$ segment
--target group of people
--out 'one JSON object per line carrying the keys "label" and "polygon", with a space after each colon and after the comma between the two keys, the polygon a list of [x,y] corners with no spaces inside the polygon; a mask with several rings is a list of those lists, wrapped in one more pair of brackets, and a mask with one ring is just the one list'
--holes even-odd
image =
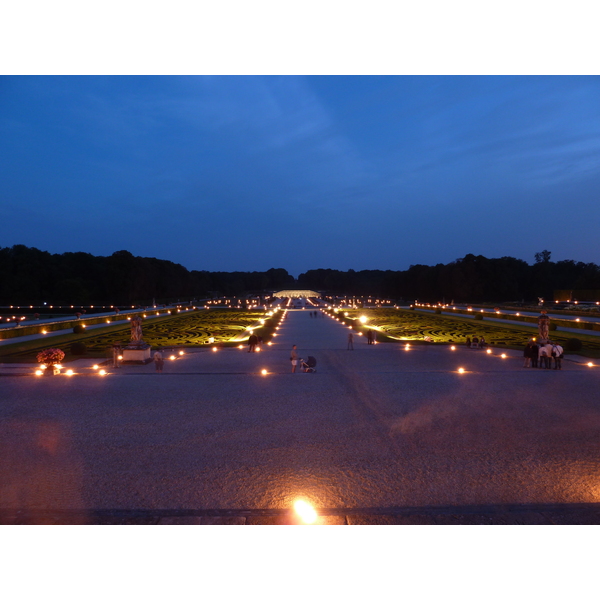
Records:
{"label": "group of people", "polygon": [[[311,318],[317,318],[318,316],[318,311],[310,311],[309,314]],[[324,315],[322,312],[321,316],[324,317]]]}
{"label": "group of people", "polygon": [[484,348],[487,344],[483,336],[479,338],[475,335],[471,341],[471,338],[469,337],[466,338],[466,343],[467,347],[472,348]]}
{"label": "group of people", "polygon": [[[538,368],[560,370],[562,369],[562,359],[564,354],[564,350],[560,345],[553,343],[549,340],[544,343],[537,343],[531,338],[524,349],[524,367]],[[554,359],[554,367],[551,366]]]}

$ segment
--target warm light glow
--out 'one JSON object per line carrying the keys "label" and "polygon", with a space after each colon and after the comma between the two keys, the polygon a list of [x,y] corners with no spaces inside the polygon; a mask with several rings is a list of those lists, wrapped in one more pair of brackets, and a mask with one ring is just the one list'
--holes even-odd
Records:
{"label": "warm light glow", "polygon": [[180,351],[179,354],[181,357],[184,353],[184,351]]}
{"label": "warm light glow", "polygon": [[506,354],[502,353],[504,354],[501,354],[501,356],[503,359],[506,358]]}
{"label": "warm light glow", "polygon": [[173,354],[171,357],[170,355],[170,360],[175,360],[176,358]]}
{"label": "warm light glow", "polygon": [[491,349],[487,349],[486,352],[487,354],[491,354],[492,352],[492,350]]}
{"label": "warm light glow", "polygon": [[238,347],[239,349],[243,349],[244,346],[240,344]]}
{"label": "warm light glow", "polygon": [[74,371],[71,369],[70,369],[66,371],[66,375],[69,376],[70,376],[74,375]]}
{"label": "warm light glow", "polygon": [[451,346],[450,348],[452,351],[456,350],[456,347],[455,346]]}
{"label": "warm light glow", "polygon": [[258,352],[262,351],[261,350],[261,349],[260,347],[256,347],[255,351]]}
{"label": "warm light glow", "polygon": [[96,364],[94,366],[93,364],[93,369],[96,370],[100,367]]}
{"label": "warm light glow", "polygon": [[303,500],[297,500],[294,504],[294,509],[302,521],[306,524],[311,524],[315,522],[317,518],[317,514],[313,507],[307,502]]}
{"label": "warm light glow", "polygon": [[591,362],[588,362],[587,365],[588,367],[592,367],[595,365]]}
{"label": "warm light glow", "polygon": [[262,375],[267,375],[268,373],[269,372],[265,369],[262,369],[261,372]]}
{"label": "warm light glow", "polygon": [[116,358],[119,360],[123,360],[123,357],[124,356],[120,355]]}
{"label": "warm light glow", "polygon": [[39,376],[43,375],[43,370],[39,369],[38,368],[35,372],[36,377],[37,376]]}
{"label": "warm light glow", "polygon": [[218,351],[217,350],[217,347],[213,347],[212,350],[214,352]]}
{"label": "warm light glow", "polygon": [[364,324],[365,323],[366,323],[368,319],[367,318],[366,316],[361,316],[359,319],[360,322]]}
{"label": "warm light glow", "polygon": [[461,374],[465,372],[465,369],[461,367],[458,369],[458,373],[462,373]]}
{"label": "warm light glow", "polygon": [[110,320],[106,320],[106,323],[110,323]]}
{"label": "warm light glow", "polygon": [[103,376],[106,375],[106,371],[103,369],[102,368],[99,372],[99,375]]}
{"label": "warm light glow", "polygon": [[47,334],[46,330],[42,330],[42,332],[41,333],[45,335],[46,334]]}

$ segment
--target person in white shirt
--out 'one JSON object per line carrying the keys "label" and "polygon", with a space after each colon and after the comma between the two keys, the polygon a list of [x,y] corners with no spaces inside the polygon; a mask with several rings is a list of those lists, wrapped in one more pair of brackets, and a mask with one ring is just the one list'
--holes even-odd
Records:
{"label": "person in white shirt", "polygon": [[553,355],[555,363],[554,370],[562,370],[562,360],[564,351],[561,345],[555,344],[553,347],[552,357]]}
{"label": "person in white shirt", "polygon": [[549,342],[547,342],[545,346],[546,354],[546,368],[551,370],[552,366],[552,361],[553,345]]}
{"label": "person in white shirt", "polygon": [[538,361],[538,367],[541,368],[546,368],[546,361],[547,357],[546,350],[546,346],[542,344],[539,348]]}

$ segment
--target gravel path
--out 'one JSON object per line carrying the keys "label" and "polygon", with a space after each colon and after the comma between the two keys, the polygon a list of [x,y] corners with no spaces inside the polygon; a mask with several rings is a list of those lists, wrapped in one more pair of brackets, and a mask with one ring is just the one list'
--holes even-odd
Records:
{"label": "gravel path", "polygon": [[[346,350],[347,329],[328,317],[310,318],[309,311],[289,311],[273,346],[251,355],[246,349],[200,350],[166,363],[164,374],[154,374],[154,366],[126,366],[103,378],[82,365],[76,377],[0,377],[0,509],[156,510],[285,509],[299,496],[326,510],[418,506],[455,506],[518,503],[600,503],[600,416],[599,369],[567,361],[562,372],[523,369],[520,353],[508,351],[506,359],[463,348],[414,346],[407,350],[396,344],[369,345],[355,334],[355,351]],[[303,358],[313,354],[318,360],[317,374],[292,373],[288,354],[294,342]]]}

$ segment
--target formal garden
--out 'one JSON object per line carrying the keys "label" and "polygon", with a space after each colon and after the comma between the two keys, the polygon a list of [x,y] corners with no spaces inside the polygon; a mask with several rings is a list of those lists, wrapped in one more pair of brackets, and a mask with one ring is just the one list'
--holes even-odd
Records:
{"label": "formal garden", "polygon": [[[475,320],[471,318],[432,312],[431,314],[423,313],[413,310],[389,308],[368,309],[370,310],[348,309],[329,309],[329,313],[358,332],[365,334],[369,328],[376,330],[377,342],[443,343],[448,344],[465,344],[467,338],[479,337],[483,336],[488,344],[507,348],[522,349],[529,338],[537,336],[537,332],[534,328],[512,323],[489,323],[482,318]],[[600,357],[600,338],[593,336],[554,331],[551,334],[552,339],[559,342],[571,353],[581,353],[587,356]]]}
{"label": "formal garden", "polygon": [[[246,343],[251,329],[267,343],[271,338],[283,315],[283,311],[271,311],[267,312],[219,309],[200,309],[159,317],[155,320],[143,323],[143,340],[154,348],[161,347],[196,348],[206,346],[228,347]],[[127,320],[95,332],[76,325],[68,333],[51,338],[31,340],[18,344],[13,344],[0,348],[0,356],[3,362],[35,362],[37,352],[52,347],[61,348],[65,353],[65,361],[83,357],[104,358],[113,345],[118,344],[126,347],[130,339],[130,324]]]}

